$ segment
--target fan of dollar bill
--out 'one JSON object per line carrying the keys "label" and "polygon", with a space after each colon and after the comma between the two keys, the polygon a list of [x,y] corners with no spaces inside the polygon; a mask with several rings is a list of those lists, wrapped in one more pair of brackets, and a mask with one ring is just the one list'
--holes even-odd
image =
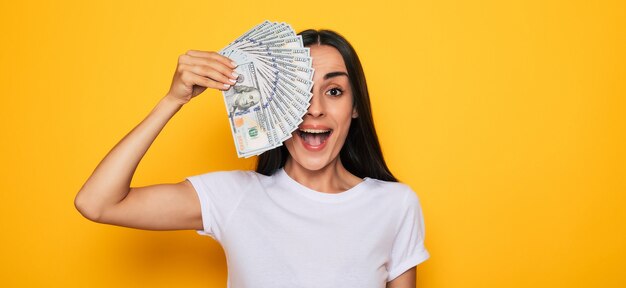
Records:
{"label": "fan of dollar bill", "polygon": [[223,93],[225,103],[238,157],[250,157],[282,145],[283,142],[291,137],[293,131],[297,129],[310,104],[313,72],[309,48],[303,46],[302,37],[297,35],[289,24],[265,21],[245,33],[219,52],[237,63],[235,71],[239,75],[236,83]]}

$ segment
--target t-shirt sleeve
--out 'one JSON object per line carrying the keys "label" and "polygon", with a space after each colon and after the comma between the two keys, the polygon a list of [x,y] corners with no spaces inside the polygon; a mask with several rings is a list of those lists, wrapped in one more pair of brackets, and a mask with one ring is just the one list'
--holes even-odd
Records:
{"label": "t-shirt sleeve", "polygon": [[430,256],[424,245],[424,239],[425,235],[422,211],[418,196],[410,188],[404,202],[404,207],[399,228],[393,244],[390,260],[388,267],[388,275],[387,282],[391,281],[409,269],[428,259]]}
{"label": "t-shirt sleeve", "polygon": [[197,230],[198,234],[212,237],[219,242],[221,238],[230,218],[240,202],[249,186],[255,180],[254,174],[246,171],[222,171],[218,172],[213,172],[187,177],[195,189],[200,202],[203,226],[203,230]]}

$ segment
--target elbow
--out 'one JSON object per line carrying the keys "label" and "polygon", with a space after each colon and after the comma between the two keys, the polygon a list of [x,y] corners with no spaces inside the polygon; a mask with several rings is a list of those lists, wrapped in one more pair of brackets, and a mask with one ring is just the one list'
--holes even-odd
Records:
{"label": "elbow", "polygon": [[74,205],[75,207],[81,215],[91,221],[101,223],[101,212],[99,208],[85,199],[81,195],[80,191],[74,199]]}

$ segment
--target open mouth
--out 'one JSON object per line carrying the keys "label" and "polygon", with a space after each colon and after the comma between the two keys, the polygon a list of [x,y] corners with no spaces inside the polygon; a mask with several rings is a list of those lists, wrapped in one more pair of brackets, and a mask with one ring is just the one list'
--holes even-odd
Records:
{"label": "open mouth", "polygon": [[319,146],[325,143],[325,142],[332,133],[333,129],[299,129],[297,133],[304,143],[310,146]]}

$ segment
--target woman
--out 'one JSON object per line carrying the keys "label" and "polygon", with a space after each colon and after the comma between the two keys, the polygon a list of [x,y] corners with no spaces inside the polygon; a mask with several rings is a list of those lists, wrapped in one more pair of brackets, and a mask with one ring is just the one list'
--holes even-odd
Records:
{"label": "woman", "polygon": [[299,128],[284,145],[259,155],[256,171],[224,171],[192,176],[179,183],[154,185],[143,187],[129,187],[134,172],[140,160],[163,127],[180,108],[207,88],[228,90],[237,78],[235,62],[214,52],[190,51],[180,56],[170,90],[144,120],[117,144],[101,162],[76,196],[75,205],[84,216],[92,221],[141,229],[160,230],[194,229],[217,240],[225,249],[229,271],[228,286],[236,287],[415,287],[416,266],[430,256],[424,246],[424,227],[421,209],[417,196],[408,186],[398,183],[385,164],[373,124],[366,82],[360,62],[353,48],[341,35],[327,30],[301,32],[305,46],[309,47],[315,70],[311,104]]}

